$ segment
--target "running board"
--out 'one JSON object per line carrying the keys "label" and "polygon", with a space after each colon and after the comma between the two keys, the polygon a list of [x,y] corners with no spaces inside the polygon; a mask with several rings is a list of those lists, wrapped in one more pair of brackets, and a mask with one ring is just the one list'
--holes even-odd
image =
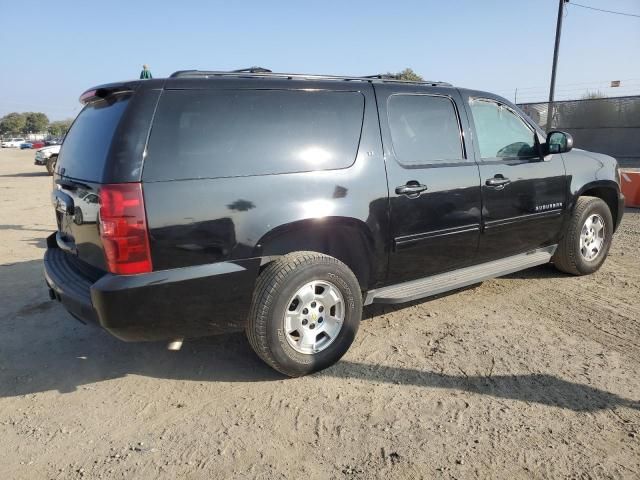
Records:
{"label": "running board", "polygon": [[502,259],[464,268],[450,272],[436,275],[372,290],[367,293],[364,304],[368,305],[373,303],[388,304],[402,303],[442,293],[478,283],[490,279],[506,275],[535,266],[548,263],[558,246],[552,245]]}

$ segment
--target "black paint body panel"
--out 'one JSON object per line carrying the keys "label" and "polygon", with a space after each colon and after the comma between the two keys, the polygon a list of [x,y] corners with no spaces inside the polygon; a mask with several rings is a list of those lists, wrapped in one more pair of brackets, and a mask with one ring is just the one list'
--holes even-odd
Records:
{"label": "black paint body panel", "polygon": [[[318,251],[338,258],[353,270],[363,291],[437,274],[558,243],[578,196],[585,194],[607,195],[617,226],[623,213],[615,159],[578,150],[528,161],[482,161],[476,144],[473,120],[467,104],[469,96],[492,98],[519,109],[496,95],[448,87],[375,81],[267,78],[246,76],[214,78],[173,78],[127,84],[135,93],[119,127],[101,180],[70,189],[84,200],[86,192],[97,193],[102,183],[142,182],[154,272],[123,277],[106,273],[96,217],[74,222],[73,214],[61,219],[59,229],[76,243],[79,254],[74,260],[51,240],[45,259],[45,276],[55,295],[75,316],[96,321],[119,338],[127,340],[156,340],[199,336],[244,328],[260,266],[275,257],[299,250]],[[362,130],[354,163],[345,168],[277,174],[161,181],[145,177],[144,162],[156,107],[165,89],[292,89],[357,91],[365,98]],[[457,162],[428,164],[409,168],[400,164],[395,156],[387,118],[387,99],[395,93],[446,96],[454,102],[460,125],[464,158]],[[414,180],[429,187],[416,198],[394,192],[396,188]],[[512,181],[502,190],[489,189],[484,181],[499,174]],[[545,135],[533,122],[525,118],[543,143]],[[81,296],[70,285],[85,285]],[[94,270],[90,276],[82,265]],[[56,174],[56,182],[66,178]]]}
{"label": "black paint body panel", "polygon": [[44,260],[46,282],[56,297],[73,316],[86,323],[98,324],[118,338],[127,341],[149,341],[212,335],[232,331],[240,331],[245,327],[255,281],[261,259],[252,258],[234,262],[222,262],[127,276],[88,272],[76,258],[63,252],[55,246],[54,234],[50,237]]}
{"label": "black paint body panel", "polygon": [[[362,130],[355,162],[347,168],[281,174],[165,181],[154,181],[143,175],[145,200],[154,268],[165,269],[252,257],[279,255],[298,250],[314,250],[329,254],[347,263],[356,274],[364,291],[385,282],[388,243],[387,183],[373,87],[369,83],[299,82],[273,80],[258,83],[260,88],[275,88],[359,91],[365,99]],[[232,88],[236,91],[249,87],[257,88],[256,83],[250,80],[204,82],[177,80],[173,88]]]}

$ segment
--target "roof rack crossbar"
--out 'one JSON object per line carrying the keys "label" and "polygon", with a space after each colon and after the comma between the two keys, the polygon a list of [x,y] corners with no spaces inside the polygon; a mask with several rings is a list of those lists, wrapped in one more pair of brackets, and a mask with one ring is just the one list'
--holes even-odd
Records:
{"label": "roof rack crossbar", "polygon": [[272,70],[265,68],[257,66],[253,66],[248,68],[233,70],[229,72],[231,73],[272,73]]}
{"label": "roof rack crossbar", "polygon": [[364,78],[377,79],[382,79],[397,80],[397,79],[394,75],[390,74],[376,74],[372,75],[368,75],[363,77]]}

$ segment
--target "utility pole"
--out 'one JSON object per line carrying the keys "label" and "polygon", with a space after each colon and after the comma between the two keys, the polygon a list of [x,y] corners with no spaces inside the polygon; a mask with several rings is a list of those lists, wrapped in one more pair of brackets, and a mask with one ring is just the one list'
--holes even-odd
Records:
{"label": "utility pole", "polygon": [[562,24],[564,13],[564,4],[569,2],[569,0],[559,0],[559,4],[558,11],[555,41],[553,61],[552,70],[547,117],[547,130],[550,130],[552,119],[552,111],[555,93],[556,72],[560,43]]}

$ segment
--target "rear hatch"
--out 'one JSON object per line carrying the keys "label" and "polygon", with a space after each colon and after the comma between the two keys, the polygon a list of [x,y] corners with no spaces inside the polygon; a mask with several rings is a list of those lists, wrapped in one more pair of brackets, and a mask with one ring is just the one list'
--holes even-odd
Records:
{"label": "rear hatch", "polygon": [[[104,239],[101,235],[100,208],[109,187],[130,184],[141,193],[140,179],[144,147],[153,110],[149,105],[155,106],[159,92],[143,95],[135,92],[135,85],[110,85],[86,92],[81,98],[85,106],[74,122],[65,139],[60,151],[54,177],[52,200],[55,210],[58,230],[56,237],[58,246],[87,266],[102,271],[113,271],[105,254]],[[143,207],[141,199],[139,207]]]}

